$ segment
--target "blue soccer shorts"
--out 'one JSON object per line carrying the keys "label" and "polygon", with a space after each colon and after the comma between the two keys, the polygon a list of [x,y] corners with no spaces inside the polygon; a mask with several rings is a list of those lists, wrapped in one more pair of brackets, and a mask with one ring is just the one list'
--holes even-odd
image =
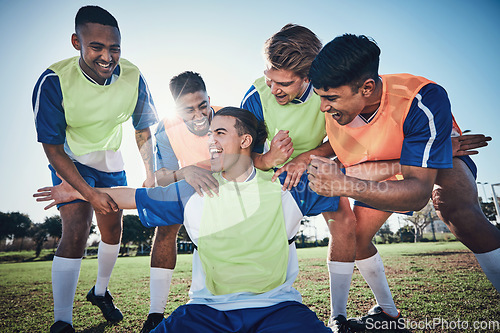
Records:
{"label": "blue soccer shorts", "polygon": [[[115,172],[103,172],[79,163],[78,162],[74,162],[77,169],[84,180],[92,187],[98,187],[105,188],[119,186],[126,186],[127,184],[126,175],[125,171]],[[62,181],[57,175],[55,170],[50,164],[49,166],[51,173],[53,186],[59,185]],[[84,202],[81,200],[75,200],[70,202],[59,204],[57,206],[58,210],[62,206],[68,204],[79,202]]]}
{"label": "blue soccer shorts", "polygon": [[227,311],[220,311],[206,305],[194,304],[189,304],[178,307],[173,313],[162,321],[151,333],[184,332],[195,332],[212,333],[229,332],[248,333],[252,332],[267,333],[277,333],[281,332],[294,333],[309,333],[332,332],[330,328],[326,327],[323,322],[318,319],[315,313],[305,305],[301,303],[293,301],[285,301],[269,307],[238,309]]}

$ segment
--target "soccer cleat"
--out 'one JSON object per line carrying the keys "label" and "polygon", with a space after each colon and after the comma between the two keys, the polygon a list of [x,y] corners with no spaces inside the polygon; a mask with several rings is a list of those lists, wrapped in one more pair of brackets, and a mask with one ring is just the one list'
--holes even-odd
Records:
{"label": "soccer cleat", "polygon": [[60,321],[56,321],[50,328],[50,333],[74,333],[75,331],[72,325],[66,322]]}
{"label": "soccer cleat", "polygon": [[144,323],[140,333],[148,333],[155,328],[163,321],[164,317],[165,316],[161,313],[150,313],[147,318],[147,319]]}
{"label": "soccer cleat", "polygon": [[86,299],[94,305],[98,306],[102,312],[102,313],[106,320],[113,322],[117,322],[123,319],[123,315],[119,309],[113,304],[113,298],[107,289],[104,296],[95,296],[95,286],[87,293]]}
{"label": "soccer cleat", "polygon": [[352,331],[357,332],[383,331],[384,332],[395,332],[400,331],[404,329],[404,322],[400,323],[401,315],[398,309],[398,317],[393,317],[384,312],[382,308],[378,305],[373,306],[365,316],[356,318],[348,318],[348,324]]}
{"label": "soccer cleat", "polygon": [[329,321],[327,326],[331,328],[333,333],[346,333],[351,332],[349,326],[347,319],[343,315],[339,315],[334,318],[330,317]]}

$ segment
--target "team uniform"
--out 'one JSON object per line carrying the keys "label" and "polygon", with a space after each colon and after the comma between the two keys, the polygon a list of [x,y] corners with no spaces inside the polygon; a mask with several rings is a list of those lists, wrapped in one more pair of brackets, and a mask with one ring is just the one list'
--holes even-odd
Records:
{"label": "team uniform", "polygon": [[[377,112],[368,119],[360,115],[348,125],[340,126],[329,114],[325,114],[327,132],[331,144],[340,161],[347,167],[367,161],[375,161],[399,159],[401,165],[440,169],[453,167],[452,158],[452,149],[450,137],[461,135],[461,131],[454,119],[451,112],[451,106],[446,91],[442,87],[427,79],[409,74],[393,74],[391,75],[382,75],[383,89],[381,103]],[[477,168],[469,156],[458,157],[465,162],[476,178]],[[369,207],[368,205],[355,201],[356,205]]]}
{"label": "team uniform", "polygon": [[[159,123],[155,132],[155,138],[156,144],[155,148],[156,156],[156,164],[155,171],[164,168],[168,170],[177,170],[188,165],[196,165],[206,169],[210,169],[208,145],[208,134],[203,136],[199,136],[191,132],[180,117],[176,116],[171,118],[166,118]],[[212,119],[215,113],[221,107],[212,107],[209,119]]]}
{"label": "team uniform", "polygon": [[[123,159],[119,148],[121,144],[122,134],[121,124],[131,117],[135,130],[142,130],[158,122],[156,110],[147,84],[137,68],[125,59],[121,59],[111,78],[102,86],[92,83],[90,78],[86,77],[78,64],[79,57],[74,57],[52,65],[40,77],[35,86],[32,99],[38,142],[56,145],[64,144],[64,151],[74,162],[79,172],[91,187],[105,187],[127,185]],[[52,172],[53,185],[57,185],[61,182],[50,165]]]}
{"label": "team uniform", "polygon": [[[302,305],[300,293],[292,285],[298,273],[298,259],[293,241],[303,215],[316,215],[325,211],[336,211],[339,199],[322,197],[319,201],[307,185],[307,175],[303,175],[301,184],[290,191],[281,191],[281,184],[270,182],[273,172],[254,170],[247,181],[239,183],[226,181],[220,174],[213,174],[219,183],[219,195],[212,198],[207,196],[201,197],[184,180],[165,187],[137,190],[135,199],[141,222],[148,227],[183,223],[196,248],[193,257],[192,279],[189,304],[180,307],[159,325],[154,332],[164,332],[168,329],[175,331],[237,331],[242,332],[254,329],[260,323],[259,329],[275,327],[279,331],[303,331],[305,327],[316,332],[329,331],[306,306]],[[288,316],[289,320],[283,320],[282,316]]]}
{"label": "team uniform", "polygon": [[[321,145],[326,136],[325,123],[325,119],[323,115],[320,111],[320,100],[318,96],[314,94],[312,84],[308,85],[303,94],[286,105],[279,105],[265,81],[265,77],[258,78],[245,95],[241,103],[241,108],[248,110],[254,114],[259,121],[264,121],[267,127],[268,135],[266,143],[259,147],[254,147],[254,152],[264,153],[269,150],[270,143],[274,136],[281,130],[288,130],[290,138],[292,139],[294,151],[288,161],[300,154],[316,148]],[[283,172],[279,177],[282,182],[286,178],[287,172]],[[313,193],[318,201],[322,197]]]}

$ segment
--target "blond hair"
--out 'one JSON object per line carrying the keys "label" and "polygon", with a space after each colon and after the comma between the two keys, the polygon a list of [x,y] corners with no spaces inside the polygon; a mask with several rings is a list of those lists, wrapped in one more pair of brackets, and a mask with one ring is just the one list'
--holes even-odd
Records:
{"label": "blond hair", "polygon": [[278,32],[272,36],[265,42],[264,49],[264,56],[267,63],[270,68],[279,70],[280,69],[290,70],[301,77],[307,77],[312,62],[321,49],[322,45],[319,39],[312,31],[305,27],[295,24],[287,24]]}

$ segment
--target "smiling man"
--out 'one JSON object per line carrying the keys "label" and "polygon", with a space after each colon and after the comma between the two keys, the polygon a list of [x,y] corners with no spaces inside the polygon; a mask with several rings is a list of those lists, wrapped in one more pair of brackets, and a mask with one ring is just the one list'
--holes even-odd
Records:
{"label": "smiling man", "polygon": [[[158,185],[165,186],[180,180],[184,180],[196,190],[200,195],[218,193],[218,184],[210,169],[210,156],[207,149],[209,124],[215,113],[220,108],[211,106],[205,83],[198,73],[186,71],[170,79],[169,87],[175,102],[175,113],[161,121],[155,132],[156,146],[156,177]],[[163,319],[173,273],[176,264],[177,250],[176,237],[181,224],[174,224],[166,226],[158,226],[156,230],[151,255],[150,284],[150,309],[147,319],[143,325],[141,333],[147,333],[158,325]]]}
{"label": "smiling man", "polygon": [[[431,196],[437,213],[457,238],[473,252],[486,275],[496,289],[500,291],[500,231],[489,222],[479,207],[477,189],[475,182],[476,166],[468,155],[475,152],[457,151],[452,144],[451,136],[459,136],[461,132],[452,115],[450,102],[445,89],[429,79],[408,74],[378,75],[380,49],[373,40],[363,35],[346,34],[336,38],[324,47],[313,62],[309,75],[316,92],[321,99],[321,111],[325,113],[328,136],[338,158],[346,168],[368,161],[399,160],[403,180],[370,181],[344,175],[331,161],[318,157],[313,157],[308,169],[311,188],[321,195],[348,196],[365,204],[355,206],[357,225],[335,224],[333,233],[336,255],[341,254],[346,267],[345,276],[350,281],[355,263],[374,293],[378,304],[365,317],[350,322],[350,328],[362,329],[367,320],[395,321],[400,315],[395,306],[387,283],[381,258],[371,240],[392,211],[418,210],[425,206]],[[478,147],[485,145],[490,138],[478,135],[471,137],[480,143]],[[347,298],[349,283],[342,288],[337,288],[336,293]],[[350,237],[335,237],[342,234]],[[356,244],[353,251],[351,244]]]}
{"label": "smiling man", "polygon": [[[294,24],[287,24],[265,42],[264,55],[266,66],[263,77],[256,80],[243,99],[241,107],[250,111],[261,121],[265,121],[268,131],[266,146],[257,146],[253,154],[255,166],[263,170],[276,169],[273,179],[280,177],[284,188],[289,189],[298,185],[312,155],[328,157],[334,155],[329,141],[323,142],[326,136],[324,115],[320,111],[320,99],[314,92],[307,76],[312,62],[320,50],[322,45],[316,35],[306,27]],[[338,211],[334,212],[325,212],[323,215],[331,233],[333,222],[351,225],[355,225],[355,218],[347,198],[340,198]],[[339,273],[343,268],[333,261],[332,250],[333,244],[330,240],[327,265],[329,273],[331,290],[335,289]],[[341,303],[348,300],[331,300],[331,305]]]}
{"label": "smiling man", "polygon": [[256,148],[253,154],[255,166],[263,170],[280,167],[276,175],[286,172],[287,174],[284,186],[289,189],[297,185],[310,160],[310,155],[329,156],[333,154],[328,142],[322,143],[326,135],[325,128],[325,120],[319,109],[321,100],[314,93],[307,75],[312,61],[322,47],[321,43],[315,34],[305,27],[293,24],[288,24],[265,42],[264,53],[266,64],[264,75],[255,81],[242,100],[241,107],[250,111],[256,116],[259,121],[265,121],[268,131],[268,135],[266,147],[261,146]]}
{"label": "smiling man", "polygon": [[[115,188],[102,190],[113,198],[122,209],[138,209],[143,225],[150,227],[183,223],[196,247],[193,256],[192,279],[188,304],[179,307],[157,327],[151,332],[297,332],[331,332],[301,300],[301,294],[292,286],[299,269],[294,239],[304,215],[315,215],[325,211],[335,211],[335,202],[324,197],[319,198],[307,188],[307,177],[303,177],[303,186],[294,187],[291,191],[283,190],[281,184],[272,182],[273,171],[262,171],[254,168],[251,156],[253,145],[263,142],[267,136],[264,124],[258,122],[254,116],[246,110],[228,107],[217,112],[211,124],[209,144],[212,171],[219,184],[219,195],[212,197],[198,195],[194,188],[183,181],[164,187],[148,189]],[[39,189],[38,201],[49,201],[62,202],[73,199],[79,193],[58,187]]]}
{"label": "smiling man", "polygon": [[105,187],[127,185],[122,156],[119,150],[122,138],[122,123],[132,117],[138,146],[145,165],[147,178],[144,183],[145,187],[154,185],[154,170],[150,126],[157,122],[156,110],[144,79],[136,66],[124,59],[120,59],[121,49],[121,37],[116,19],[108,11],[96,6],[86,6],[79,9],[75,19],[75,32],[71,37],[72,45],[81,55],[52,64],[40,77],[33,92],[33,106],[38,140],[42,145],[49,161],[54,184],[60,183],[62,178],[79,191],[87,202],[79,200],[59,205],[63,233],[52,264],[52,278],[55,323],[51,326],[50,332],[74,332],[72,325],[73,301],[79,274],[81,262],[89,233],[94,209],[101,236],[98,253],[98,271],[96,283],[87,295],[87,300],[100,308],[105,318],[110,321],[120,321],[124,316],[114,305],[107,287],[119,251],[122,225],[122,212],[111,197],[95,190],[94,186]]}

